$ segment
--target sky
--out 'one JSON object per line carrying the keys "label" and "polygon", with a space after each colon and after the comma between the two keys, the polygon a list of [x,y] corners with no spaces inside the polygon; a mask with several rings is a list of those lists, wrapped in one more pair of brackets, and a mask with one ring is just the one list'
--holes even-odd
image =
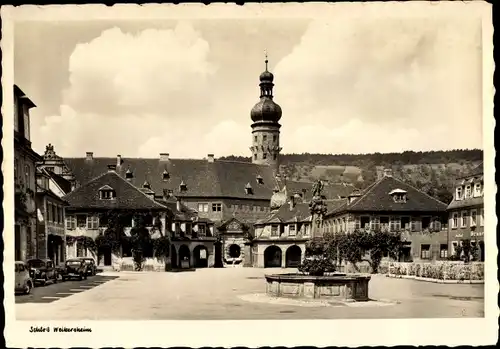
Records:
{"label": "sky", "polygon": [[41,154],[50,142],[59,155],[82,157],[90,150],[95,156],[158,157],[158,153],[169,153],[172,158],[202,158],[212,152],[216,157],[229,155],[250,156],[251,134],[250,110],[259,99],[258,77],[264,69],[264,51],[268,51],[270,71],[275,75],[274,101],[282,107],[281,145],[284,153],[362,153],[482,148],[482,107],[481,24],[479,20],[459,18],[373,18],[360,16],[357,20],[337,18],[333,20],[300,18],[189,20],[18,22],[15,27],[14,66],[15,82],[38,106],[32,110],[31,135],[34,149]]}

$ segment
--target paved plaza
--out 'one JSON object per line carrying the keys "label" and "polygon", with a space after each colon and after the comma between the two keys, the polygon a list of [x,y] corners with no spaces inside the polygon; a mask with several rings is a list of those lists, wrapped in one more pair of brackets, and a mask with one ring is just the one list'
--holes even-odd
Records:
{"label": "paved plaza", "polygon": [[59,300],[55,291],[50,303],[22,300],[22,297],[31,297],[38,300],[37,293],[50,294],[50,287],[62,287],[58,284],[33,289],[33,296],[16,295],[16,317],[20,320],[187,320],[302,319],[311,319],[354,318],[358,319],[381,318],[437,318],[460,317],[484,317],[484,285],[456,284],[440,284],[404,279],[394,279],[379,275],[371,276],[369,296],[375,301],[348,306],[344,305],[330,306],[292,301],[267,299],[265,295],[265,283],[264,274],[269,273],[282,273],[294,271],[286,269],[227,268],[223,269],[201,269],[190,272],[168,273],[142,272],[106,272],[101,275],[107,280],[72,295],[62,295]]}

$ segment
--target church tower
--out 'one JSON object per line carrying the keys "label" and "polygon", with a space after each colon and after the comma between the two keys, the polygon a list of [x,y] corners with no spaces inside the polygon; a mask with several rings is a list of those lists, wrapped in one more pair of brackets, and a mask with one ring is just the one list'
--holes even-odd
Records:
{"label": "church tower", "polygon": [[282,113],[281,107],[273,101],[273,82],[274,78],[273,74],[268,71],[268,61],[266,56],[265,65],[266,69],[260,76],[260,101],[251,109],[252,129],[252,145],[250,149],[252,153],[252,162],[256,164],[260,164],[272,166],[277,172],[279,169],[279,154],[281,150],[279,139],[281,126],[278,121],[281,119]]}

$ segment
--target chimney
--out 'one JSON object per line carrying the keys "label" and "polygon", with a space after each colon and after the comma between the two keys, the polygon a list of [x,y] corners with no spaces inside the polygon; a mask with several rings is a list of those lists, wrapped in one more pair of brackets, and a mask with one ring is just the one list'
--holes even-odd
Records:
{"label": "chimney", "polygon": [[181,210],[181,202],[180,198],[177,198],[176,203],[176,210],[180,212]]}
{"label": "chimney", "polygon": [[388,168],[386,169],[384,169],[383,174],[384,177],[391,177],[393,176],[392,169]]}
{"label": "chimney", "polygon": [[115,164],[111,164],[109,165],[108,166],[108,172],[115,172],[116,170],[116,166]]}
{"label": "chimney", "polygon": [[93,160],[93,152],[86,152],[86,160]]}
{"label": "chimney", "polygon": [[122,159],[121,155],[117,155],[117,160],[116,167],[120,167],[122,163]]}
{"label": "chimney", "polygon": [[213,163],[215,161],[214,156],[214,154],[208,154],[208,162]]}
{"label": "chimney", "polygon": [[168,161],[169,159],[169,153],[162,153],[158,154],[160,155],[160,161]]}

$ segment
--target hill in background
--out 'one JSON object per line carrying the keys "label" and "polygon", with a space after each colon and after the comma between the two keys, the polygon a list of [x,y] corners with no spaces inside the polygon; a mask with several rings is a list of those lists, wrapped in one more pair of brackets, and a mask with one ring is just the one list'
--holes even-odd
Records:
{"label": "hill in background", "polygon": [[[289,179],[308,182],[320,179],[332,183],[350,183],[361,189],[374,182],[383,172],[384,168],[392,168],[394,176],[446,203],[451,202],[456,178],[465,174],[483,161],[483,151],[478,149],[471,150],[460,150],[417,152],[407,151],[400,153],[346,154],[286,154],[280,155],[281,169]],[[226,156],[221,159],[251,162],[251,157]]]}

